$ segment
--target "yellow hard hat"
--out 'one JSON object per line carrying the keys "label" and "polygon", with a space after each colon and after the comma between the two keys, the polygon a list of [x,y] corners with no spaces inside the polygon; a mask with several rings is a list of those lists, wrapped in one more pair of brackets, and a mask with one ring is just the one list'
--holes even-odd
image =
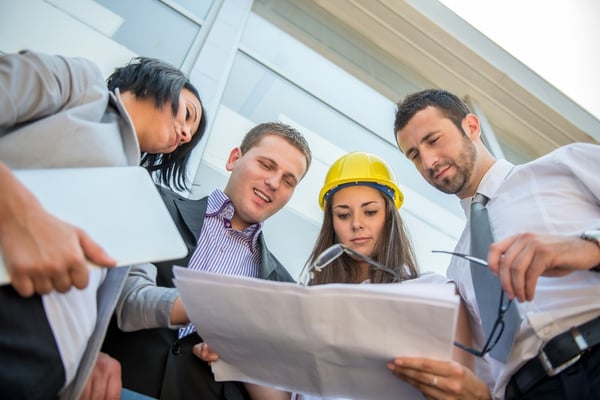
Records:
{"label": "yellow hard hat", "polygon": [[326,203],[334,193],[344,187],[354,185],[365,185],[373,187],[381,191],[394,200],[396,208],[400,208],[403,202],[403,195],[397,185],[395,176],[392,170],[386,162],[381,158],[373,154],[365,152],[351,152],[341,157],[333,163],[328,172],[323,186],[319,195],[319,205],[324,211]]}

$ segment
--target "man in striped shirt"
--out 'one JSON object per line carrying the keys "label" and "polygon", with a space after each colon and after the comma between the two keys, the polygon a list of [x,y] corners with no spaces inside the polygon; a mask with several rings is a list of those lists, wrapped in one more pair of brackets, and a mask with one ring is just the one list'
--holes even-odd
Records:
{"label": "man in striped shirt", "polygon": [[268,250],[262,234],[263,222],[285,206],[308,169],[312,158],[310,149],[304,137],[292,127],[279,123],[264,123],[253,128],[245,136],[240,146],[232,149],[225,167],[231,174],[223,191],[216,189],[207,197],[197,200],[190,200],[163,188],[158,188],[189,249],[186,259],[133,267],[118,304],[116,315],[105,341],[103,350],[121,362],[124,387],[156,398],[173,400],[186,399],[246,399],[247,395],[242,384],[235,382],[215,382],[209,365],[192,355],[192,346],[202,341],[191,324],[172,281],[172,266],[179,265],[198,270],[281,281],[294,281],[289,273]]}

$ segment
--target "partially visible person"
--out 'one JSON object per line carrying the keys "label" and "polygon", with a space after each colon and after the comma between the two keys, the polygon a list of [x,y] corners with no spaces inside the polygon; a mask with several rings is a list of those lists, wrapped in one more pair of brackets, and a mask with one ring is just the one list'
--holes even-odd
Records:
{"label": "partially visible person", "polygon": [[[441,191],[458,197],[468,219],[470,204],[476,194],[485,195],[489,200],[486,206],[495,242],[489,247],[487,258],[490,269],[496,274],[507,297],[516,301],[521,320],[506,362],[486,354],[479,365],[488,367],[488,374],[480,373],[489,385],[489,394],[496,399],[597,399],[600,392],[600,305],[597,300],[600,293],[600,200],[600,180],[597,173],[600,166],[600,146],[580,143],[567,145],[526,164],[514,165],[502,159],[496,160],[483,144],[479,120],[458,96],[443,90],[429,89],[408,95],[397,106],[394,129],[399,148],[414,165],[426,181]],[[398,359],[393,369],[398,376],[424,386],[432,374],[438,376],[438,387],[450,391],[452,398],[475,398],[465,392],[472,384],[471,373],[454,365],[425,359]],[[477,350],[483,348],[485,339],[469,266],[464,260],[453,257],[447,275],[454,280],[469,310]],[[455,249],[458,253],[468,253],[471,233],[467,224]]]}
{"label": "partially visible person", "polygon": [[185,399],[243,399],[249,396],[240,382],[216,382],[209,365],[193,355],[192,347],[201,341],[186,313],[177,289],[173,287],[173,265],[199,270],[279,281],[294,281],[289,273],[268,249],[262,231],[264,222],[286,205],[310,166],[312,156],[308,143],[296,129],[278,122],[258,124],[245,135],[240,146],[231,150],[225,166],[230,175],[224,189],[215,189],[209,196],[196,200],[185,198],[161,187],[160,192],[190,252],[184,259],[133,267],[119,301],[115,317],[103,346],[104,351],[119,360],[122,366],[124,387],[156,398],[172,400]]}
{"label": "partially visible person", "polygon": [[158,60],[140,57],[113,73],[107,83],[96,65],[88,60],[23,51],[19,53],[0,56],[0,217],[0,247],[12,284],[0,287],[0,385],[4,397],[21,399],[76,398],[119,398],[121,385],[119,365],[114,359],[99,353],[100,344],[129,268],[107,269],[87,269],[88,260],[102,267],[111,267],[116,263],[85,232],[48,214],[33,195],[12,174],[12,169],[143,165],[150,171],[157,171],[159,181],[178,186],[185,185],[185,162],[191,150],[203,135],[206,121],[198,92],[182,72]]}
{"label": "partially visible person", "polygon": [[[385,161],[374,154],[363,152],[351,152],[336,160],[331,166],[319,195],[319,204],[324,211],[323,222],[314,247],[307,262],[307,266],[312,266],[326,249],[338,243],[380,264],[383,269],[366,260],[344,253],[319,271],[312,269],[309,285],[336,283],[381,283],[402,282],[406,284],[433,283],[446,284],[447,278],[431,273],[419,274],[412,244],[399,211],[403,201],[403,195],[399,188],[393,171]],[[290,393],[247,383],[247,388],[254,400],[263,399],[275,400],[290,398]],[[456,339],[462,343],[471,343],[470,328],[465,310],[461,304]],[[459,348],[453,348],[453,358],[456,363],[468,369],[474,369],[473,357]],[[210,350],[205,343],[194,347],[194,353],[205,361],[212,362],[218,360],[218,355]],[[316,400],[314,396],[294,394],[292,400]],[[487,387],[482,383],[481,390]]]}

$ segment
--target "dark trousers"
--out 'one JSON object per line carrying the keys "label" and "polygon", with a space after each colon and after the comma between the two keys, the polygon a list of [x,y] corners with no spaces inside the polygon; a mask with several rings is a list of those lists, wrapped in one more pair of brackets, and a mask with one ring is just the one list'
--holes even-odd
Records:
{"label": "dark trousers", "polygon": [[121,363],[123,383],[124,388],[155,398],[163,400],[248,400],[249,397],[242,383],[236,382],[216,382],[209,363],[201,360],[192,353],[192,347],[201,341],[200,337],[195,333],[178,340],[177,331],[164,328],[147,329],[133,332],[122,332],[117,325],[114,317],[104,342],[103,351],[115,358]]}
{"label": "dark trousers", "polygon": [[175,342],[172,347],[167,362],[160,398],[162,400],[194,400],[198,399],[242,400],[248,400],[249,396],[241,382],[219,382],[215,381],[210,365],[196,357],[192,351],[192,347],[203,341],[195,332]]}
{"label": "dark trousers", "polygon": [[55,340],[44,311],[41,296],[35,296],[28,298],[23,298],[10,286],[0,286],[0,397],[4,399],[55,399],[65,380],[64,368]]}
{"label": "dark trousers", "polygon": [[587,353],[575,364],[554,377],[546,377],[524,394],[515,390],[515,395],[509,398],[507,395],[507,400],[519,399],[522,400],[595,400],[600,399],[600,346],[596,346]]}

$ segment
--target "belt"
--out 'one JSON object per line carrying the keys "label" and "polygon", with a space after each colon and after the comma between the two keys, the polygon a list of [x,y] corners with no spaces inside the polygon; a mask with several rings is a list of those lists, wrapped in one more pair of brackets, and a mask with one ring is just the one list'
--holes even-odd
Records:
{"label": "belt", "polygon": [[515,398],[525,393],[539,382],[546,377],[551,377],[557,375],[574,364],[590,349],[600,343],[600,316],[579,326],[570,329],[558,335],[549,341],[542,349],[538,356],[530,360],[519,369],[512,377],[506,389],[506,399]]}

